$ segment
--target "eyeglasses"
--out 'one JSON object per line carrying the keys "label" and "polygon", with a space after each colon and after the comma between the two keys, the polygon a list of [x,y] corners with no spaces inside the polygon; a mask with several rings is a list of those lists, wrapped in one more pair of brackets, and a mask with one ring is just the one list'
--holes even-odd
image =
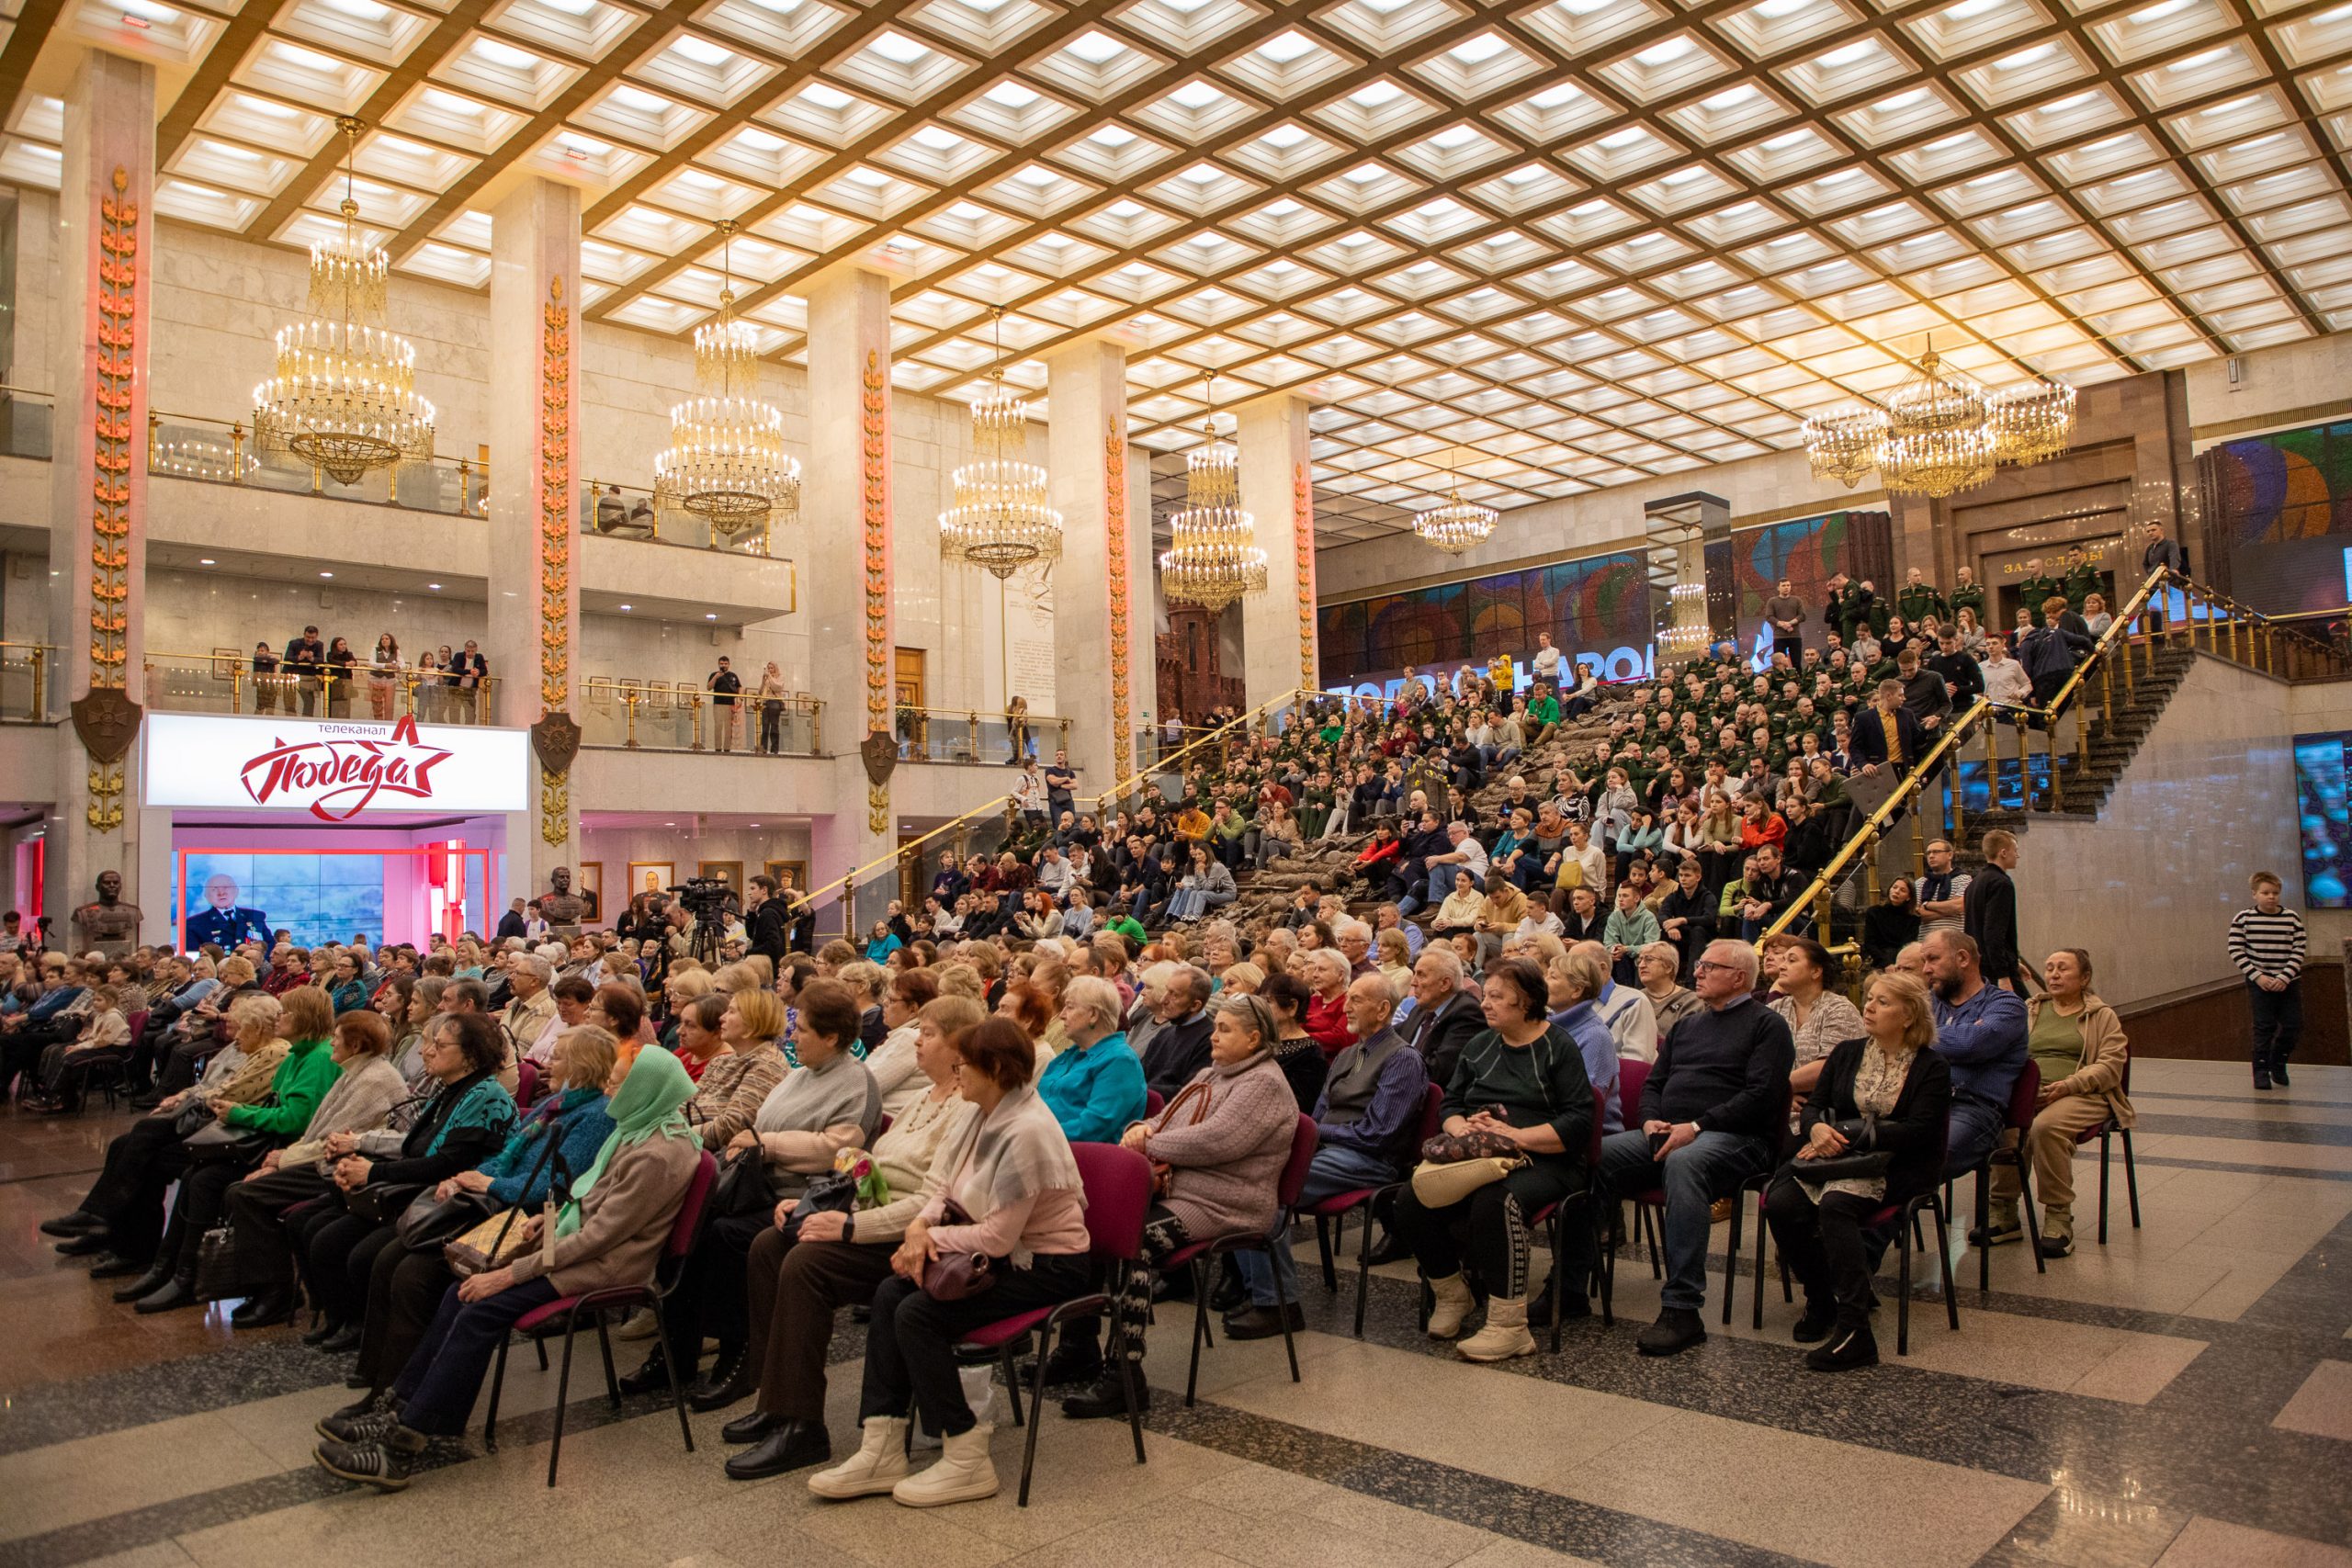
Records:
{"label": "eyeglasses", "polygon": [[1737,966],[1702,958],[1694,962],[1692,965],[1694,976],[1700,972],[1713,971],[1734,971]]}

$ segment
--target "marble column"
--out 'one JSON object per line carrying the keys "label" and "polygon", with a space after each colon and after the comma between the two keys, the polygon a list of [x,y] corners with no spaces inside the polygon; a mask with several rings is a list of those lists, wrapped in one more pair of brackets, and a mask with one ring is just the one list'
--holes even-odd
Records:
{"label": "marble column", "polygon": [[[827,798],[806,803],[812,814],[810,886],[820,889],[889,852],[897,839],[887,786],[872,786],[858,749],[870,733],[891,736],[892,633],[889,277],[868,268],[847,264],[820,275],[808,288],[808,394],[811,457],[804,478],[802,525],[810,650],[810,690],[823,704],[823,730],[834,755]],[[895,874],[887,865],[865,872],[876,908],[895,894]],[[828,936],[843,929],[843,910],[821,908],[818,930]]]}
{"label": "marble column", "polygon": [[[514,189],[492,210],[489,416],[494,481],[491,486],[486,652],[494,683],[492,722],[526,728],[550,713],[572,713],[582,649],[579,608],[580,299],[581,197],[573,187],[533,177]],[[493,921],[508,897],[544,891],[555,868],[572,864],[579,851],[578,807],[565,775],[547,774],[533,757],[526,809],[507,816],[506,891],[481,918]]]}
{"label": "marble column", "polygon": [[[148,488],[146,456],[153,253],[154,71],[146,63],[93,50],[81,57],[65,95],[53,296],[60,303],[48,377],[55,396],[51,475],[50,641],[58,649],[51,677],[55,706],[94,702],[120,725],[119,696],[143,703],[143,589]],[[70,911],[92,898],[96,878],[109,870],[123,876],[123,899],[143,907],[142,939],[162,942],[170,931],[169,888],[141,878],[140,747],[102,762],[70,722],[58,730],[56,787],[46,833],[45,904],[60,943],[75,943]]]}
{"label": "marble column", "polygon": [[1134,736],[1150,702],[1153,665],[1151,641],[1136,637],[1137,597],[1149,606],[1148,502],[1138,509],[1134,475],[1143,462],[1129,452],[1125,407],[1125,351],[1116,344],[1091,337],[1065,348],[1047,358],[1050,496],[1065,525],[1061,559],[1055,572],[1056,689],[1058,712],[1069,721],[1070,760],[1081,773],[1080,794],[1099,796],[1136,768]]}
{"label": "marble column", "polygon": [[1297,687],[1317,688],[1312,499],[1308,451],[1308,401],[1292,395],[1277,394],[1243,405],[1238,412],[1238,446],[1240,505],[1254,517],[1256,545],[1266,553],[1268,590],[1242,601],[1243,658],[1246,704],[1252,708]]}

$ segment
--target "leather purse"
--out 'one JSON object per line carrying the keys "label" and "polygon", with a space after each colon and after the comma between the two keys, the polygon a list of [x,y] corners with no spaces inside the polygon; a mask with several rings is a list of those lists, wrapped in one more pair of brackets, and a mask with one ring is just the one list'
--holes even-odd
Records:
{"label": "leather purse", "polygon": [[[1183,1086],[1155,1120],[1159,1128],[1165,1129],[1176,1125],[1175,1114],[1189,1100],[1193,1101],[1193,1111],[1188,1125],[1197,1125],[1209,1114],[1211,1095],[1207,1082],[1196,1081]],[[1150,1166],[1152,1176],[1152,1190],[1154,1198],[1165,1198],[1171,1189],[1174,1168],[1163,1162],[1152,1161]]]}
{"label": "leather purse", "polygon": [[[959,1301],[990,1289],[997,1281],[997,1260],[976,1252],[951,1249],[926,1262],[921,1288],[935,1300],[944,1302]],[[969,1225],[975,1221],[953,1198],[946,1200],[940,1225]]]}
{"label": "leather purse", "polygon": [[453,1274],[461,1280],[504,1267],[529,1250],[535,1240],[525,1234],[518,1223],[524,1215],[518,1208],[489,1216],[443,1246],[443,1257]]}
{"label": "leather purse", "polygon": [[488,1193],[459,1190],[446,1200],[435,1197],[433,1189],[425,1189],[400,1213],[396,1225],[397,1240],[410,1252],[431,1252],[480,1224],[483,1220],[500,1215],[503,1211]]}
{"label": "leather purse", "polygon": [[269,1134],[256,1129],[234,1129],[214,1120],[182,1140],[182,1147],[191,1164],[257,1162],[277,1142]]}
{"label": "leather purse", "polygon": [[764,1215],[773,1212],[777,1200],[765,1168],[763,1148],[755,1144],[748,1147],[729,1152],[723,1159],[710,1195],[709,1212],[718,1218]]}
{"label": "leather purse", "polygon": [[1833,1129],[1845,1138],[1847,1148],[1836,1155],[1803,1159],[1792,1158],[1784,1164],[1781,1172],[1804,1183],[1826,1183],[1841,1180],[1883,1179],[1892,1168],[1893,1151],[1877,1148],[1877,1118],[1867,1115],[1832,1123]]}
{"label": "leather purse", "polygon": [[427,1184],[404,1182],[390,1183],[371,1180],[363,1186],[344,1191],[345,1205],[355,1215],[377,1224],[395,1224],[420,1194],[429,1194],[432,1190]]}

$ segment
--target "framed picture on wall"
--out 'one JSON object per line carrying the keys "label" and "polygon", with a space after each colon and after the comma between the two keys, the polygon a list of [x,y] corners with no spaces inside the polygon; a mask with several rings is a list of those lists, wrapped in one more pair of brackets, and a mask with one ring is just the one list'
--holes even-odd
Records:
{"label": "framed picture on wall", "polygon": [[777,879],[780,886],[787,886],[803,893],[808,890],[806,862],[793,860],[766,860],[763,863],[764,873]]}
{"label": "framed picture on wall", "polygon": [[602,862],[584,861],[579,863],[576,887],[584,903],[583,923],[591,925],[604,923],[605,918],[603,901]]}
{"label": "framed picture on wall", "polygon": [[741,861],[699,861],[696,875],[707,878],[717,878],[740,897],[743,890],[743,873]]}
{"label": "framed picture on wall", "polygon": [[216,682],[228,682],[235,680],[244,660],[243,651],[236,648],[216,647],[211,649],[212,677]]}
{"label": "framed picture on wall", "polygon": [[632,862],[628,863],[628,886],[631,897],[639,893],[664,892],[676,882],[675,864],[670,862]]}

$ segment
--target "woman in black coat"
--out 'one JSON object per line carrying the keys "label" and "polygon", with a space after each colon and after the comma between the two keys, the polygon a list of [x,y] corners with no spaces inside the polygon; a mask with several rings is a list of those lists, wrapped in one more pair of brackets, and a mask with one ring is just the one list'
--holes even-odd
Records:
{"label": "woman in black coat", "polygon": [[[1950,1066],[1932,1047],[1936,1033],[1926,986],[1911,975],[1893,970],[1874,977],[1863,1011],[1866,1037],[1845,1041],[1830,1053],[1802,1114],[1798,1156],[1777,1176],[1768,1192],[1766,1209],[1773,1237],[1805,1292],[1805,1309],[1793,1332],[1798,1343],[1822,1342],[1805,1358],[1807,1367],[1828,1372],[1877,1363],[1870,1319],[1875,1302],[1862,1229],[1878,1211],[1932,1188],[1940,1178],[1951,1096]],[[1807,1164],[1853,1153],[1863,1143],[1892,1156],[1882,1172],[1823,1179],[1806,1174]],[[1874,1137],[1862,1136],[1866,1117]]]}

